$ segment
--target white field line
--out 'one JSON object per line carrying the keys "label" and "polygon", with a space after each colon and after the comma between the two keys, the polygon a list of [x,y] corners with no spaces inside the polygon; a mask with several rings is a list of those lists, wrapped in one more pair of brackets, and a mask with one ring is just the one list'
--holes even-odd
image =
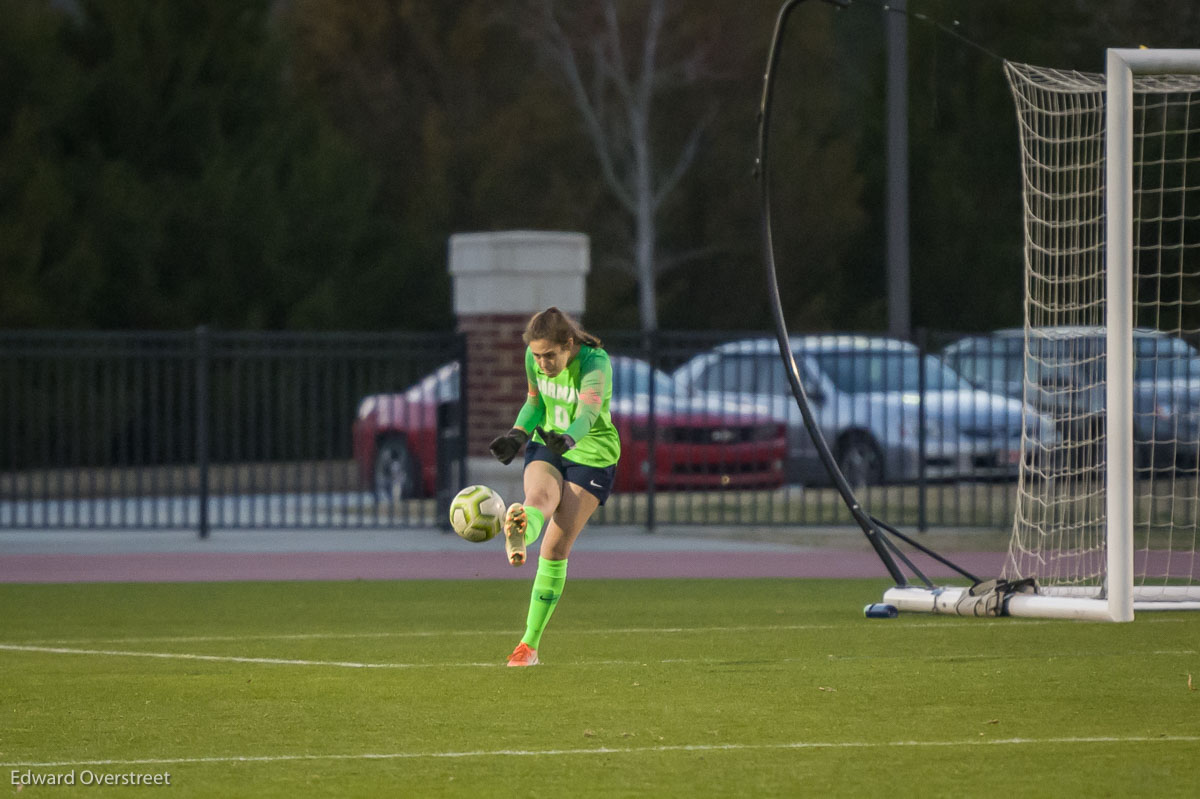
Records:
{"label": "white field line", "polygon": [[[434,638],[456,636],[512,636],[513,629],[500,630],[439,630],[417,631],[330,632],[283,634],[220,635],[198,636],[166,636],[99,638],[33,639],[21,643],[33,645],[112,644],[143,643],[237,642],[243,641],[399,638]],[[689,627],[641,627],[584,629],[563,627],[555,629],[558,636],[575,635],[694,634],[809,631],[848,629],[857,628],[863,621],[849,624],[756,625]],[[1005,627],[1017,629],[1064,622],[1060,620],[1000,619],[968,619],[916,622],[893,626],[907,629],[968,627]],[[1157,617],[1137,623],[1182,623],[1185,619]],[[886,626],[888,621],[878,621],[879,626]]]}
{"label": "white field line", "polygon": [[485,663],[381,663],[292,659],[198,654],[192,653],[170,653],[135,651],[88,649],[0,644],[0,651],[26,652],[56,654],[119,657],[136,657],[157,659],[239,663],[293,666],[321,666],[360,669],[403,669],[429,667],[459,668],[466,667],[492,667],[505,665],[499,662]]}
{"label": "white field line", "polygon": [[531,757],[626,754],[802,750],[876,749],[938,747],[978,747],[1067,745],[1071,746],[1200,743],[1200,736],[1164,736],[1131,736],[1020,738],[985,740],[942,740],[856,741],[840,742],[806,741],[769,744],[707,744],[634,747],[602,747],[565,749],[485,750],[442,752],[418,752],[220,756],[162,758],[0,762],[0,768],[21,768],[32,769],[105,766],[129,767],[209,764],[338,761],[401,760],[455,758]]}
{"label": "white field line", "polygon": [[994,652],[982,653],[955,653],[940,655],[923,654],[915,655],[880,655],[876,654],[864,655],[828,655],[828,660],[839,661],[897,661],[918,660],[924,662],[951,662],[963,660],[991,660],[1000,661],[1065,659],[1080,658],[1098,658],[1142,656],[1193,656],[1200,654],[1200,650],[1185,649],[1179,650],[1129,651],[1076,651],[1064,653],[1043,652],[1031,653],[1006,653],[1002,655]]}
{"label": "white field line", "polygon": [[[512,636],[513,629],[498,630],[450,630],[357,632],[335,633],[324,632],[312,633],[221,636],[181,636],[102,638],[85,638],[32,640],[22,643],[48,645],[77,644],[113,644],[159,642],[185,643],[194,642],[228,642],[270,640],[379,639],[388,638],[435,638],[455,636]],[[589,629],[564,629],[557,631],[562,634],[593,635],[660,634],[732,632],[766,632],[840,629],[846,625],[775,625],[763,626],[662,627]]]}
{"label": "white field line", "polygon": [[[388,663],[280,658],[125,650],[91,649],[0,643],[0,651],[87,656],[148,658],[153,659],[238,663],[266,665],[345,668],[351,669],[492,668],[503,665],[500,661],[451,663],[437,662],[411,663]],[[858,660],[944,662],[972,660],[1009,660],[1129,657],[1147,654],[1161,656],[1195,656],[1196,650],[1159,650],[1151,652],[1132,651],[1078,652],[999,655],[995,653],[958,653],[943,655],[824,655],[827,660]],[[682,658],[656,660],[593,660],[574,662],[559,662],[561,666],[579,665],[594,666],[645,666],[652,662],[660,664],[702,664],[721,665],[725,660],[714,658]],[[806,657],[770,659],[762,662],[785,663],[810,662],[820,654]]]}

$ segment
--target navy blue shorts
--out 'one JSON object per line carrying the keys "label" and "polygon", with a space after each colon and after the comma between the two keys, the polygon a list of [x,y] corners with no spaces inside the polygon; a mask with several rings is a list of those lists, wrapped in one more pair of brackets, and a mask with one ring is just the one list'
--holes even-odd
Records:
{"label": "navy blue shorts", "polygon": [[526,445],[525,458],[525,467],[535,461],[544,461],[555,467],[560,473],[565,481],[578,485],[598,499],[600,505],[604,505],[612,491],[616,472],[616,464],[606,467],[596,467],[579,464],[557,455],[546,446],[530,440]]}

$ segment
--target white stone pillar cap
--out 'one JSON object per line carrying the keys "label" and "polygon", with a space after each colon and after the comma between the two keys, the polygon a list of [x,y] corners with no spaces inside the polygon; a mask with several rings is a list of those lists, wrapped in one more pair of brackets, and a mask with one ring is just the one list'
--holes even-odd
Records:
{"label": "white stone pillar cap", "polygon": [[551,306],[556,306],[573,315],[581,314],[585,306],[585,278],[590,269],[590,244],[586,234],[569,232],[503,231],[495,232],[453,234],[449,243],[449,271],[453,280],[454,311],[456,315],[507,314],[531,314]]}

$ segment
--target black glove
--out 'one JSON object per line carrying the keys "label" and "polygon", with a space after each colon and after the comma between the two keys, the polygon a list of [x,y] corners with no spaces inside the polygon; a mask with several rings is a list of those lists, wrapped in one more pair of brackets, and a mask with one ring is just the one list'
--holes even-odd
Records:
{"label": "black glove", "polygon": [[518,428],[514,427],[507,433],[494,439],[489,446],[490,451],[502,464],[507,465],[512,461],[522,446],[528,438],[528,434]]}
{"label": "black glove", "polygon": [[577,444],[571,436],[551,431],[546,431],[539,427],[537,429],[548,449],[561,457],[569,450]]}

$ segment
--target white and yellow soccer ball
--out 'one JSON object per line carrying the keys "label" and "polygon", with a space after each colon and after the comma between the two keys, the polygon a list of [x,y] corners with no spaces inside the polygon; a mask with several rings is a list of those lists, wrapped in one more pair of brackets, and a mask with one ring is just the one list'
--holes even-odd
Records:
{"label": "white and yellow soccer ball", "polygon": [[481,485],[472,485],[461,490],[453,499],[450,505],[449,516],[452,529],[465,540],[478,543],[488,541],[497,535],[502,527],[506,510],[502,499],[498,493],[489,487]]}

